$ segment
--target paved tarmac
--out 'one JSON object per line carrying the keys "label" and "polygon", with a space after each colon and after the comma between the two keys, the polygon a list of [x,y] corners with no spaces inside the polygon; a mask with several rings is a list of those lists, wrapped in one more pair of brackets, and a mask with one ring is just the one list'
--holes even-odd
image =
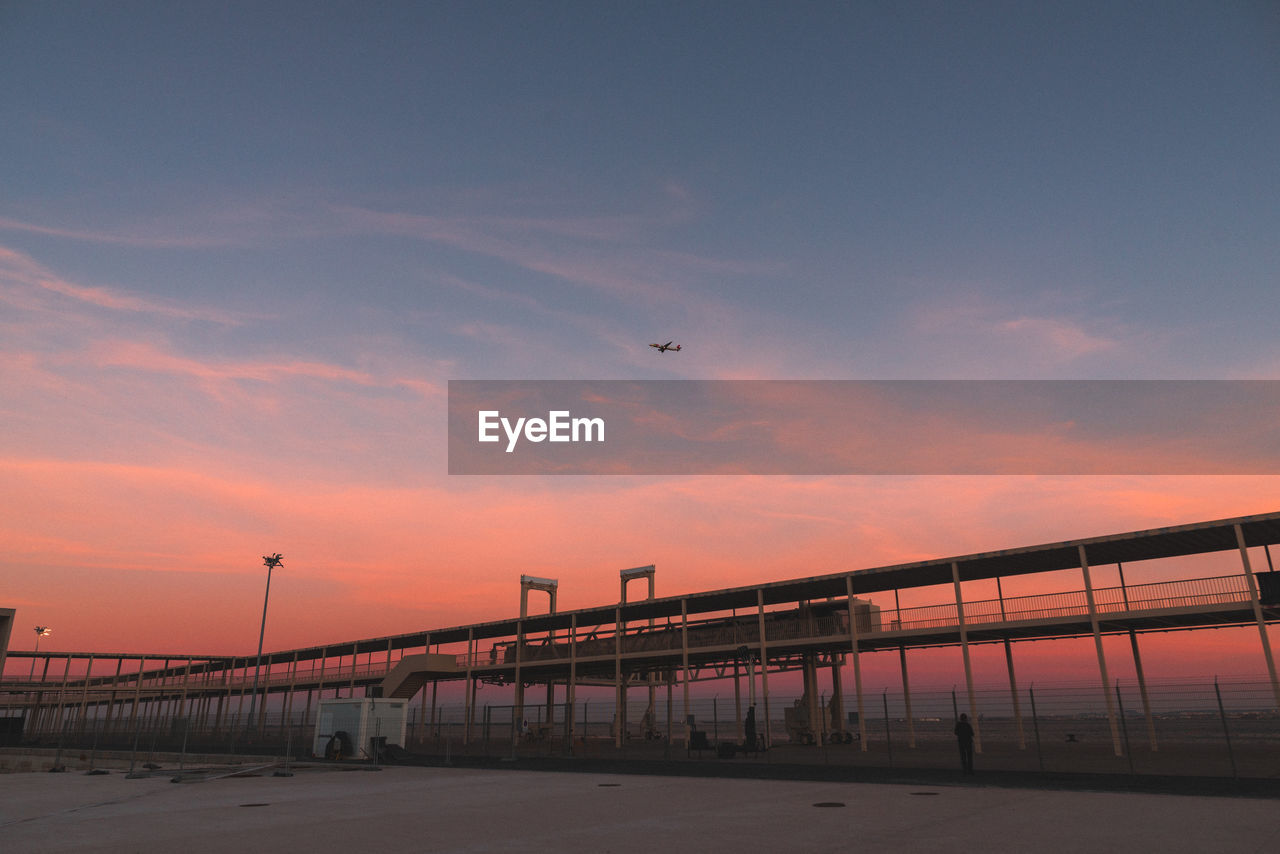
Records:
{"label": "paved tarmac", "polygon": [[750,852],[766,850],[809,852],[1070,852],[1269,852],[1280,850],[1280,810],[1275,799],[1008,788],[981,783],[909,785],[887,783],[673,777],[656,775],[389,766],[380,771],[338,766],[299,766],[292,777],[274,777],[269,769],[250,776],[172,783],[173,771],[133,780],[118,771],[104,775],[28,773],[0,775],[0,848],[7,854],[56,854],[60,852],[501,852]]}

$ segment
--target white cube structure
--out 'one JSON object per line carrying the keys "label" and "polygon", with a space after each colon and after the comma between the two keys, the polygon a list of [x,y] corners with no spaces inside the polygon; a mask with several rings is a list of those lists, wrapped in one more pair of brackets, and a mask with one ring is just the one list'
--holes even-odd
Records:
{"label": "white cube structure", "polygon": [[[364,759],[373,757],[373,739],[383,739],[385,744],[404,746],[407,724],[408,702],[402,699],[382,698],[329,698],[319,700],[312,750],[313,757],[323,757],[334,754],[335,747],[341,759]],[[342,738],[338,733],[346,733],[346,740]]]}

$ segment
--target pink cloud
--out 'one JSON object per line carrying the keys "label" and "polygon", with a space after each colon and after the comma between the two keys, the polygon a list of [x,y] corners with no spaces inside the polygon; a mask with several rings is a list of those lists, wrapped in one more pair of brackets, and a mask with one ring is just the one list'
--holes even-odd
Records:
{"label": "pink cloud", "polygon": [[417,378],[385,377],[328,363],[304,360],[267,361],[206,361],[175,355],[147,342],[115,340],[100,342],[90,349],[91,358],[98,367],[124,367],[148,372],[184,376],[211,382],[249,380],[267,383],[274,383],[295,379],[309,379],[371,387],[405,387],[424,397],[434,397],[443,394],[439,383]]}
{"label": "pink cloud", "polygon": [[37,300],[30,292],[23,298],[14,293],[15,288],[37,289],[67,297],[81,303],[107,309],[175,318],[203,320],[225,324],[236,324],[241,321],[232,314],[214,309],[180,306],[144,298],[120,289],[84,286],[65,279],[25,254],[0,246],[0,293],[19,298],[21,306],[28,309],[50,309],[52,305]]}

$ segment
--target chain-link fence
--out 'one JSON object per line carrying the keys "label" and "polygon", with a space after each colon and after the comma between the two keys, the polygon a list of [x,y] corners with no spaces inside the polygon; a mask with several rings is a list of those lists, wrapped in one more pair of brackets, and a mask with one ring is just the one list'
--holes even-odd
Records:
{"label": "chain-link fence", "polygon": [[[1149,682],[1144,692],[1135,681],[1118,681],[1107,688],[1079,683],[1035,683],[1012,692],[1006,687],[979,687],[970,698],[965,688],[898,691],[840,697],[756,697],[754,727],[769,750],[745,753],[748,698],[693,697],[686,706],[679,693],[669,699],[665,691],[629,700],[621,717],[611,698],[583,698],[572,704],[526,702],[522,710],[509,703],[476,703],[468,723],[464,704],[409,702],[403,749],[413,755],[498,757],[540,755],[784,763],[820,763],[912,768],[959,768],[955,723],[960,713],[972,716],[976,736],[977,768],[1025,771],[1268,777],[1280,774],[1280,716],[1270,681],[1208,680]],[[316,735],[316,707],[266,711],[255,724],[238,711],[216,718],[167,714],[159,707],[146,716],[94,718],[73,705],[61,710],[48,709],[42,730],[10,739],[11,744],[79,751],[127,751],[136,756],[163,753],[261,753],[310,759]],[[2,712],[13,724],[15,709]],[[13,737],[23,728],[8,726]]]}

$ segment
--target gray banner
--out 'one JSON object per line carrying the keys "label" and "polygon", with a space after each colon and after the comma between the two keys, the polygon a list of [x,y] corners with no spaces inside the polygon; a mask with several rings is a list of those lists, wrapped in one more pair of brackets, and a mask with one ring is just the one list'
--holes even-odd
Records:
{"label": "gray banner", "polygon": [[793,475],[1082,474],[1280,474],[1280,381],[513,381],[449,381],[449,473],[454,474],[789,474]]}

